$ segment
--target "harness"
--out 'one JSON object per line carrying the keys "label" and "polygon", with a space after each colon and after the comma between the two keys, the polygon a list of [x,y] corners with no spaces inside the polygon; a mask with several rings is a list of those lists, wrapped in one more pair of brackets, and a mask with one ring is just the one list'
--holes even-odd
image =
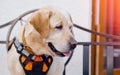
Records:
{"label": "harness", "polygon": [[15,37],[13,40],[13,45],[14,43],[17,53],[21,54],[20,55],[19,60],[22,67],[23,67],[24,71],[26,74],[27,75],[46,75],[48,71],[49,70],[52,63],[53,62],[53,58],[49,55],[43,55],[45,54],[41,55],[37,55],[31,54],[27,52],[25,46],[23,46],[23,44],[19,42]]}

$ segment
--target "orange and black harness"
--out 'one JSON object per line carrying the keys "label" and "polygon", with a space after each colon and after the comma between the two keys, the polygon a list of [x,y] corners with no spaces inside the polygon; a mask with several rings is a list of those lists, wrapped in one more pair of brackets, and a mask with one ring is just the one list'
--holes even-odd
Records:
{"label": "orange and black harness", "polygon": [[20,63],[22,66],[26,74],[27,75],[46,75],[48,71],[49,70],[51,65],[53,61],[53,58],[49,55],[39,55],[39,56],[31,54],[26,51],[24,45],[23,47],[23,43],[22,45],[15,37],[13,40],[13,42],[17,51],[20,55],[19,59]]}

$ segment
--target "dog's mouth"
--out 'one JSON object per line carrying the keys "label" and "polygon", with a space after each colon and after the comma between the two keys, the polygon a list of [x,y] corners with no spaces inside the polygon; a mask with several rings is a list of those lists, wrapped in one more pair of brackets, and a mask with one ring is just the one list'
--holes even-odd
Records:
{"label": "dog's mouth", "polygon": [[48,45],[53,52],[57,55],[62,57],[66,56],[70,56],[71,52],[72,51],[62,52],[58,51],[53,45],[50,41],[48,44]]}
{"label": "dog's mouth", "polygon": [[70,56],[71,52],[71,51],[67,52],[63,52],[64,56]]}
{"label": "dog's mouth", "polygon": [[70,56],[71,52],[72,51],[66,52],[58,52],[60,51],[56,52],[55,51],[56,55],[64,57],[66,56]]}

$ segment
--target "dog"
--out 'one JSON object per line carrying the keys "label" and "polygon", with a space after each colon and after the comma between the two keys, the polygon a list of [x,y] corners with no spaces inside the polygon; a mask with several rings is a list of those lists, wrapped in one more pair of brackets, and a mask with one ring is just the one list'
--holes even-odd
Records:
{"label": "dog", "polygon": [[[77,44],[77,42],[74,37],[73,30],[72,32],[73,26],[73,24],[72,19],[69,13],[61,9],[50,6],[46,6],[42,8],[41,8],[33,13],[32,14],[28,19],[25,25],[24,24],[20,32],[21,33],[18,39],[24,46],[27,46],[31,48],[32,49],[27,51],[30,53],[33,53],[35,55],[42,55],[44,54],[52,56],[53,60],[53,61],[48,72],[47,71],[47,75],[63,75],[64,66],[63,57],[68,56],[69,56],[71,51],[74,50]],[[12,46],[8,53],[8,68],[10,72],[11,75],[26,75],[23,68],[20,63],[19,60],[20,55],[16,50],[15,45],[12,45]],[[59,52],[64,56],[62,56],[51,50],[51,49],[48,45],[49,41],[52,44],[57,51],[58,52]]]}

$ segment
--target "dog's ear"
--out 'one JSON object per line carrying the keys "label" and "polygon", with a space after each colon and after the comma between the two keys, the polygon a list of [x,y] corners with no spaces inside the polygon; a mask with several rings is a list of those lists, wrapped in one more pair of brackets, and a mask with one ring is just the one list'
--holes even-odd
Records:
{"label": "dog's ear", "polygon": [[39,32],[41,36],[45,38],[46,37],[47,37],[49,30],[49,23],[50,17],[52,14],[52,12],[48,10],[40,10],[36,12],[35,12],[32,17],[31,17],[29,21],[30,23],[31,24],[32,24],[35,29]]}

